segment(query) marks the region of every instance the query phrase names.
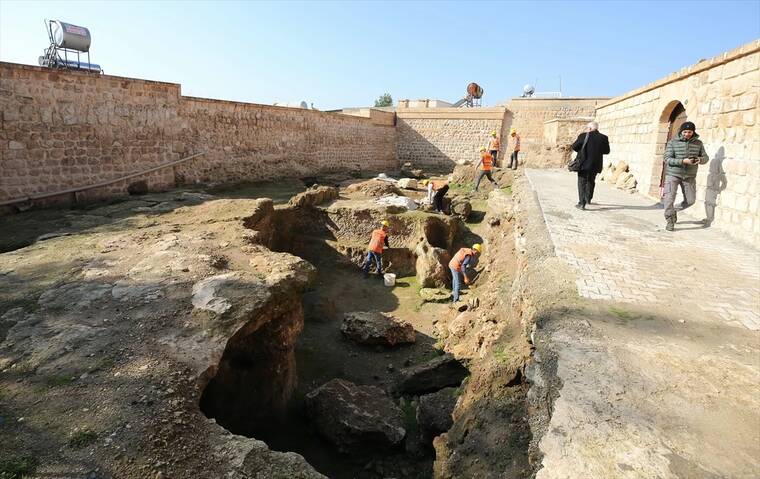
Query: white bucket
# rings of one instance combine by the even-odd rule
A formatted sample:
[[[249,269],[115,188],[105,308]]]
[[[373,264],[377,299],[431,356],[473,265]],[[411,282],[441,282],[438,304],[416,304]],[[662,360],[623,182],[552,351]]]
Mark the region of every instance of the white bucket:
[[[396,274],[391,273],[387,273],[385,274],[384,275],[384,282],[385,286],[391,287],[395,285],[396,275]]]

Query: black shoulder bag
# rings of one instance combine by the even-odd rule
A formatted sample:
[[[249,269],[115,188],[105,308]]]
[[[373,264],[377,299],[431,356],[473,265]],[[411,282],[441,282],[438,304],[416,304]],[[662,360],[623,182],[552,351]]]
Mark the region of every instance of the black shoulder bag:
[[[580,158],[583,153],[589,137],[590,132],[587,132],[583,142],[582,147],[575,157],[568,165],[568,170],[571,172],[577,172],[580,170],[581,164]]]

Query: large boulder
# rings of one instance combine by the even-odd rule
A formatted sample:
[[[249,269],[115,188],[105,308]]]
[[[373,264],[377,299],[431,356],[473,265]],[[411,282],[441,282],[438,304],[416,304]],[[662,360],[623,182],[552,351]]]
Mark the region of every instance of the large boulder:
[[[346,313],[340,331],[348,338],[360,344],[393,346],[399,344],[414,343],[416,339],[416,334],[412,325],[389,314],[377,311],[370,311],[366,312],[354,312]]]
[[[468,218],[472,211],[472,207],[471,204],[467,198],[462,196],[457,196],[452,198],[450,208],[450,212],[452,215],[456,215],[460,216],[464,218]]]
[[[359,192],[365,195],[375,197],[381,197],[387,195],[402,195],[401,191],[394,183],[387,181],[373,179],[370,180],[352,184],[346,188],[346,193],[355,193]]]
[[[359,448],[376,447],[389,447],[397,444],[403,440],[406,434],[403,424],[403,413],[383,390],[374,386],[360,386],[342,379],[333,379],[306,395],[305,402],[307,415],[322,436],[337,446],[340,451],[348,453]]]
[[[434,392],[446,387],[455,386],[459,386],[469,372],[463,365],[450,354],[445,354],[424,363],[399,370],[401,374],[401,379],[398,385],[398,389],[401,393],[410,394],[425,394]]]
[[[309,207],[316,206],[321,204],[338,198],[339,194],[339,191],[337,187],[329,186],[322,186],[314,185],[308,190],[298,194],[291,198],[288,205],[299,207]]]
[[[628,164],[622,161],[616,165],[612,174],[606,181],[614,186],[617,182],[617,181],[621,174],[628,171]]]
[[[456,405],[458,388],[453,387],[446,387],[434,393],[420,396],[416,416],[417,422],[424,436],[430,438],[437,436],[449,430],[453,424],[452,413]]]
[[[417,183],[416,179],[412,178],[403,178],[398,180],[397,184],[400,188],[407,189],[417,189]]]
[[[445,287],[448,282],[448,269],[447,265],[450,260],[450,256],[447,250],[435,247],[426,241],[421,241],[415,249],[416,259],[416,274],[418,282],[422,288],[430,288]]]
[[[635,178],[632,173],[628,172],[622,172],[619,176],[615,184],[617,188],[625,190],[632,190],[636,188],[637,183]]]

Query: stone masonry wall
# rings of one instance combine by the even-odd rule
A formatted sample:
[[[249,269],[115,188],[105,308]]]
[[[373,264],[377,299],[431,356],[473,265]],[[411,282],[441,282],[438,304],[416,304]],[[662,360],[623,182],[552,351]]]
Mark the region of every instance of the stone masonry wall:
[[[397,154],[400,163],[410,162],[416,167],[433,171],[440,170],[451,170],[455,163],[465,161],[473,161],[479,158],[478,147],[488,145],[490,131],[498,131],[502,138],[506,138],[504,129],[506,112],[504,108],[436,108],[434,109],[398,109],[397,114],[397,129],[398,133]],[[499,157],[503,159],[503,147]]]
[[[684,106],[689,121],[693,121],[710,157],[710,163],[700,167],[697,179],[697,203],[691,210],[696,216],[714,216],[713,225],[746,242],[760,246],[760,220],[758,216],[758,203],[760,199],[760,110],[758,99],[760,88],[760,41],[756,41],[714,58],[683,69],[663,79],[609,101],[598,108],[596,117],[601,131],[609,136],[612,151],[606,162],[626,161],[638,182],[639,191],[659,201],[659,185],[670,114],[679,102]]]
[[[125,194],[129,182],[146,180],[150,189],[161,190],[183,182],[221,183],[295,176],[311,176],[339,170],[384,171],[397,168],[395,127],[384,116],[378,120],[307,110],[182,97],[181,85],[77,72],[60,72],[36,67],[0,62],[0,205],[7,200],[60,191],[113,179],[205,151],[204,155],[176,167],[163,169],[148,175],[81,193],[56,197],[53,201],[87,200]]]
[[[507,133],[510,127],[516,129],[521,138],[521,150],[520,161],[527,166],[534,167],[560,166],[557,162],[551,160],[555,157],[542,150],[556,146],[543,144],[545,122],[556,119],[571,119],[584,118],[589,120],[594,117],[596,107],[609,99],[607,98],[514,98],[505,105],[512,112],[511,123],[507,129]],[[512,147],[511,142],[506,146],[511,153]],[[575,134],[581,134],[582,129]]]

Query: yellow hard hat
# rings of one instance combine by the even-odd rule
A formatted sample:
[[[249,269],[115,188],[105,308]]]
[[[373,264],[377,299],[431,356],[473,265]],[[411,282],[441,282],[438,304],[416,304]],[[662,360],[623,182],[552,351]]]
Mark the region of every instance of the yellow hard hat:
[[[421,180],[420,184],[423,186],[427,186],[427,184],[428,184],[430,180],[426,179],[422,180]]]
[[[385,227],[389,227],[390,224],[388,220],[383,220],[381,223],[381,225]]]
[[[495,136],[497,133],[496,131],[491,131],[490,134],[491,135]]]
[[[482,252],[482,245],[478,243],[477,243],[473,245],[472,249],[480,253]]]
[[[510,134],[512,134],[516,133],[516,129],[512,128],[510,130]]]
[[[486,151],[486,147],[482,146],[479,149],[480,152]]]

